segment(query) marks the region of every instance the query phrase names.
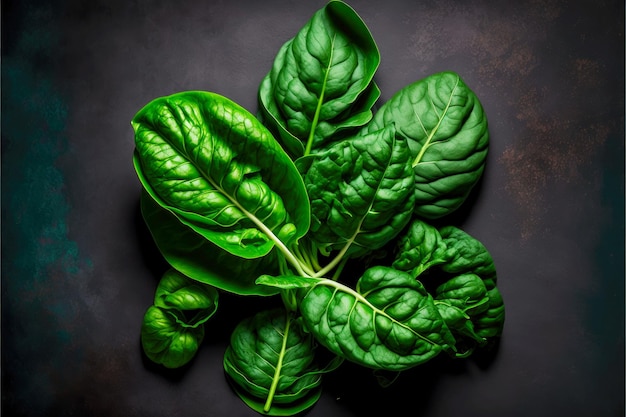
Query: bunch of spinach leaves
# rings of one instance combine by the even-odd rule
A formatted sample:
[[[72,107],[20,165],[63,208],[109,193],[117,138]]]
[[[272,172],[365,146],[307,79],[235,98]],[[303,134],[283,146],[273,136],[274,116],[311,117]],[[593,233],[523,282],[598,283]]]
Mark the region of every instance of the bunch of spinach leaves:
[[[224,370],[236,393],[253,409],[268,415],[293,415],[314,405],[321,393],[321,376],[348,360],[372,369],[400,372],[426,362],[442,352],[462,358],[498,339],[503,329],[504,308],[491,255],[480,242],[457,227],[435,225],[462,205],[483,173],[489,142],[487,120],[479,100],[455,72],[436,73],[405,87],[375,110],[380,91],[373,79],[381,57],[369,31],[355,11],[344,2],[333,0],[316,12],[296,36],[283,45],[258,90],[259,112],[257,116],[217,93],[191,90],[152,100],[131,120],[135,133],[134,165],[142,186],[141,211],[159,251],[171,267],[160,280],[153,305],[146,312],[140,334],[146,356],[168,368],[188,364],[202,341],[204,323],[215,313],[220,290],[244,296],[281,296],[283,308],[264,310],[238,324],[224,356]],[[357,281],[344,274],[356,266],[367,265]]]

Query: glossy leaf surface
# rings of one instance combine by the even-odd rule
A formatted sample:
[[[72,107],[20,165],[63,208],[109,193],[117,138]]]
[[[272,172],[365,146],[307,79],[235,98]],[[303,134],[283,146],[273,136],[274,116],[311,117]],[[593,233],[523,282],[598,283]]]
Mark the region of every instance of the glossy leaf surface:
[[[312,336],[303,330],[299,321],[280,308],[261,312],[241,322],[232,333],[230,344],[224,356],[224,368],[237,392],[248,405],[263,414],[276,415],[290,415],[308,408],[316,402],[320,393],[321,376],[325,370],[320,369],[315,362],[314,342]]]
[[[147,356],[150,360],[167,368],[178,368],[188,363],[195,355],[204,337],[204,327],[184,327],[180,325],[175,315],[162,308],[153,305],[149,307],[144,316],[141,331],[141,339],[142,347]]]
[[[210,92],[188,91],[153,100],[137,113],[132,122],[135,132],[135,168],[143,186],[155,201],[200,235],[228,252],[243,258],[253,258],[267,255],[278,241],[289,245],[305,234],[309,225],[309,209],[307,196],[301,179],[293,163],[265,127],[245,109],[225,97]]]
[[[482,175],[484,168],[488,149],[489,137],[487,120],[481,104],[476,96],[461,79],[458,74],[451,72],[443,72],[432,75],[405,87],[399,91],[388,101],[382,105],[372,120],[364,129],[370,133],[394,122],[399,133],[407,139],[410,148],[415,177],[416,213],[424,218],[433,219],[442,217],[457,209],[465,200]]]
[[[333,352],[366,367],[395,371],[401,371],[428,361],[444,350],[450,352],[454,350],[454,339],[438,311],[432,298],[419,281],[404,272],[381,266],[368,269],[358,281],[356,291],[332,280],[322,279],[316,284],[302,290],[300,309],[305,325],[315,336],[318,341]]]
[[[477,316],[474,321],[475,322],[474,327],[477,334],[484,338],[493,338],[501,336],[504,327],[505,317],[505,308],[503,299],[498,287],[494,287],[488,290],[489,303],[487,310]]]
[[[141,341],[143,350],[149,359],[168,368],[177,368],[186,364],[193,358],[204,337],[204,329],[203,324],[216,312],[218,305],[218,293],[214,288],[191,279],[172,269],[167,271],[162,277],[155,292],[154,304],[145,313],[141,330]]]
[[[154,305],[163,309],[175,316],[178,323],[184,327],[198,327],[208,320],[216,311],[218,306],[218,292],[214,287],[204,284],[185,276],[176,270],[170,269],[164,273],[155,292]]]
[[[449,260],[440,268],[444,271],[451,274],[457,274],[472,273],[478,275],[485,283],[488,290],[494,287],[497,282],[496,268],[491,255],[486,248],[480,241],[461,229],[454,226],[445,226],[440,229],[440,233],[446,245],[446,256]]]
[[[332,137],[338,136],[342,131],[361,127],[372,118],[371,108],[380,95],[380,91],[372,80],[380,61],[380,55],[371,34],[362,20],[350,6],[340,1],[330,1],[325,7],[317,11],[298,33],[281,47],[274,61],[272,69],[263,80],[259,89],[259,100],[262,117],[265,123],[272,127],[294,159],[320,147]]]
[[[310,235],[320,249],[324,251],[339,250],[349,245],[347,254],[358,256],[381,247],[395,237],[410,220],[414,204],[413,181],[412,172],[408,159],[406,141],[396,136],[392,125],[379,131],[338,142],[315,158],[304,177],[304,181],[311,201],[312,222]]]
[[[141,210],[143,218],[161,254],[171,266],[185,275],[203,283],[211,285],[222,290],[241,295],[272,295],[278,291],[265,287],[261,287],[254,284],[256,279],[260,274],[273,272],[276,268],[273,252],[262,258],[246,259],[235,256],[214,244],[180,221],[173,213],[157,204],[148,193],[144,191],[141,196]]]
[[[475,332],[473,319],[486,311],[489,305],[489,297],[483,281],[477,275],[471,274],[465,274],[454,277],[438,287],[436,290],[435,303],[446,323],[457,340],[457,347],[459,339],[469,339],[470,343],[465,343],[466,346],[462,355],[466,355],[472,352],[474,344],[481,346],[486,343],[486,339]]]
[[[398,240],[397,252],[392,265],[395,269],[408,272],[414,277],[418,277],[425,271],[434,266],[443,264],[447,262],[446,245],[439,231],[433,226],[419,219],[414,219],[409,226],[404,234]]]

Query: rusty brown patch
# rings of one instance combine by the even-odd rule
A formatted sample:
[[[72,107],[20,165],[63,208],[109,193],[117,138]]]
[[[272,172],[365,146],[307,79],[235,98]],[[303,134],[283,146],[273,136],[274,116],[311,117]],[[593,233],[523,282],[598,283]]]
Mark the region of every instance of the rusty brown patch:
[[[531,89],[520,97],[517,116],[523,127],[522,137],[506,148],[499,160],[508,174],[506,189],[522,212],[521,234],[523,239],[533,236],[545,210],[545,197],[542,190],[548,182],[570,183],[577,181],[589,181],[583,174],[582,170],[599,147],[603,145],[609,135],[610,127],[599,123],[583,124],[584,122],[574,119],[561,118],[542,111],[544,98],[550,92],[545,88],[541,90]]]

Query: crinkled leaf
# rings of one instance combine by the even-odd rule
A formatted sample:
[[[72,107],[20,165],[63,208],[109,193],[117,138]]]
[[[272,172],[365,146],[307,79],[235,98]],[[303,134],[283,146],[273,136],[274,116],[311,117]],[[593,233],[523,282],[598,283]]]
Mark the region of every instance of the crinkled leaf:
[[[489,298],[487,294],[487,290],[481,278],[474,274],[463,274],[452,278],[439,286],[435,292],[435,299],[448,302],[450,304],[460,309],[466,314],[470,316],[474,316],[485,311],[488,307],[489,303]]]
[[[489,303],[488,307],[485,311],[474,318],[474,327],[477,334],[484,338],[494,338],[498,337],[502,334],[505,318],[505,308],[502,296],[498,288],[494,287],[488,290]]]
[[[407,273],[386,267],[379,266],[368,269],[358,281],[356,291],[340,283],[326,279],[320,279],[316,285],[303,289],[299,306],[305,325],[315,336],[318,341],[334,353],[359,364],[376,369],[399,371],[424,363],[444,351],[454,351],[454,339],[439,313],[431,297],[420,283]]]
[[[372,118],[371,108],[380,95],[380,91],[372,80],[380,61],[378,49],[366,25],[351,7],[340,1],[329,1],[325,7],[317,11],[299,32],[282,46],[277,54],[271,70],[261,83],[259,90],[260,111],[264,122],[273,129],[295,159],[317,148],[343,131],[361,127]]]
[[[405,140],[395,136],[395,129],[391,125],[379,131],[351,138],[335,144],[315,158],[304,177],[304,181],[310,198],[312,216],[310,237],[322,251],[327,252],[348,247],[347,255],[359,256],[380,248],[394,238],[410,220],[414,204],[413,177]]]
[[[457,339],[457,347],[459,346],[458,339],[469,339],[471,343],[466,343],[467,347],[463,353],[457,353],[457,355],[467,355],[471,353],[475,344],[481,346],[486,343],[486,339],[475,332],[474,328],[473,319],[486,311],[489,305],[489,299],[486,288],[481,278],[474,274],[463,274],[452,278],[438,287],[435,292],[435,303],[445,322]]]
[[[496,269],[492,257],[484,245],[477,239],[455,226],[445,226],[439,230],[446,246],[446,258],[449,260],[440,268],[444,271],[451,274],[457,274],[472,273],[480,276],[488,290],[494,287],[497,282],[497,278]]]
[[[414,277],[419,277],[423,272],[436,265],[440,265],[447,262],[446,253],[446,245],[437,228],[419,219],[414,219],[405,232],[398,241],[397,251],[392,266],[396,269],[410,273]]]
[[[141,183],[154,200],[201,236],[238,257],[253,258],[264,256],[271,251],[278,239],[288,246],[307,233],[309,222],[308,199],[300,176],[291,160],[265,127],[250,113],[227,98],[211,92],[189,91],[153,100],[137,113],[132,122],[135,132],[134,164]]]
[[[147,192],[143,191],[141,195],[141,210],[143,217],[160,252],[171,266],[185,275],[200,282],[211,285],[222,290],[242,295],[272,295],[277,293],[276,289],[254,285],[256,278],[263,273],[272,273],[275,268],[273,252],[262,258],[248,259],[240,258],[222,249],[200,235],[188,226],[180,222],[175,215],[155,202]]]
[[[186,276],[174,269],[170,269],[164,273],[159,283],[155,292],[154,305],[162,309],[175,316],[178,323],[184,327],[198,327],[207,321],[216,311],[218,307],[218,292],[214,287],[201,283]]]
[[[473,352],[476,346],[483,346],[487,343],[486,339],[476,334],[473,323],[470,317],[459,308],[450,304],[446,301],[435,301],[438,310],[445,322],[457,340],[456,345],[456,351],[452,356],[459,357],[467,357]]]
[[[427,77],[401,89],[377,111],[372,120],[364,129],[369,132],[377,130],[391,123],[395,123],[399,133],[408,140],[415,176],[416,212],[419,216],[430,219],[440,218],[457,209],[465,200],[483,173],[488,149],[489,137],[487,120],[481,104],[476,96],[461,79],[458,74],[451,72],[441,72]]]
[[[168,368],[177,368],[182,366],[189,362],[195,355],[204,337],[204,326],[190,327],[182,326],[173,314],[168,310],[153,305],[149,307],[144,316],[141,329],[141,341],[142,347],[147,357],[154,362]]]
[[[292,413],[302,411],[314,404],[319,396],[322,373],[332,370],[333,368],[321,369],[315,361],[315,345],[312,336],[303,330],[300,321],[289,315],[282,309],[274,309],[261,312],[242,321],[232,333],[230,344],[225,353],[224,360],[224,368],[237,392],[247,404],[258,411],[271,415],[284,415],[287,410]],[[263,404],[262,411],[256,408]]]

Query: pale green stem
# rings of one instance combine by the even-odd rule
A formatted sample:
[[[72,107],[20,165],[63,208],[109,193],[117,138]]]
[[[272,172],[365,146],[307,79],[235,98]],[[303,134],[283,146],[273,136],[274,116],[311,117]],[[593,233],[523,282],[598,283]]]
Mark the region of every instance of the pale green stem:
[[[264,412],[269,412],[272,404],[273,398],[275,394],[281,373],[282,368],[283,358],[285,354],[291,318],[290,319],[290,315],[287,315],[286,323],[284,331],[281,349],[276,366],[274,376],[270,388],[266,402],[264,406]]]
[[[412,167],[417,166],[421,161],[425,152],[430,145],[435,134],[441,125],[447,112],[450,108],[452,99],[457,88],[459,84],[459,79],[458,77],[456,83],[449,98],[443,113],[439,115],[437,125],[433,128],[424,144],[421,148],[420,151],[412,163]],[[414,109],[414,112],[417,118],[420,119],[419,115],[416,114]]]
[[[244,208],[235,198],[224,191],[213,179],[208,176],[205,177],[217,191],[218,190],[231,201],[231,203],[235,206],[249,219],[264,233],[270,238],[285,257],[288,262],[291,263],[298,273],[303,276],[311,276],[314,272],[307,266],[302,264],[279,238],[257,217]]]
[[[326,87],[328,77],[332,63],[334,48],[334,42],[335,38],[333,37],[331,44],[329,61],[326,70],[323,81],[320,95],[311,125],[309,135],[304,153],[305,156],[310,154],[312,148],[313,140],[315,132],[319,119],[324,98],[324,94]]]

